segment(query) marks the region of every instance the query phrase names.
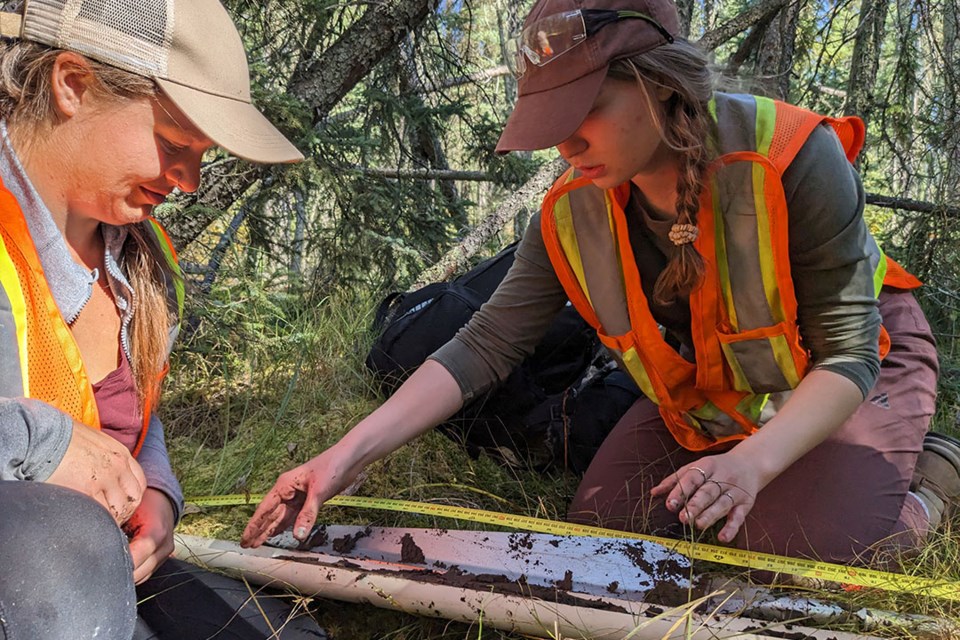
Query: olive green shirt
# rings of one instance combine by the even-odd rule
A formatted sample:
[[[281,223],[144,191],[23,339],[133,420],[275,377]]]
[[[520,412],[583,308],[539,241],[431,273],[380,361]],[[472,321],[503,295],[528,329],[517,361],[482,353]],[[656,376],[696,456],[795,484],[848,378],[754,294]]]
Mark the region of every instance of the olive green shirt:
[[[789,216],[789,247],[791,271],[798,305],[798,323],[803,342],[812,355],[813,368],[833,371],[855,382],[865,397],[879,374],[878,346],[880,319],[874,289],[873,272],[865,241],[868,231],[863,219],[864,193],[858,174],[848,162],[838,140],[827,125],[814,131],[784,174],[783,181]],[[467,402],[502,381],[537,346],[558,311],[569,301],[548,257],[541,233],[539,214],[533,217],[517,250],[514,263],[499,288],[455,337],[429,357],[444,366],[458,383]],[[666,307],[653,304],[652,287],[666,263],[671,244],[666,236],[673,222],[670,217],[653,209],[634,186],[626,210],[631,243],[651,312],[688,359],[693,360],[689,301],[681,299]]]

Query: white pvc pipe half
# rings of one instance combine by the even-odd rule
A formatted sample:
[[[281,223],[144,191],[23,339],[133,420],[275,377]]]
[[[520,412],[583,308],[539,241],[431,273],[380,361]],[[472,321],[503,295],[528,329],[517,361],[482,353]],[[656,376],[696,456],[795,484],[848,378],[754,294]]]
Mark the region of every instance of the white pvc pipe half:
[[[279,588],[293,588],[305,595],[366,604],[413,614],[473,623],[508,631],[555,638],[588,638],[592,640],[660,640],[675,639],[694,640],[796,638],[847,640],[873,638],[841,632],[816,630],[787,623],[774,623],[717,614],[707,615],[689,614],[681,608],[669,610],[652,605],[611,598],[581,597],[573,604],[415,580],[407,575],[392,575],[390,571],[372,572],[368,569],[317,563],[316,554],[271,548],[243,549],[231,542],[184,535],[177,535],[175,557],[203,566],[241,575],[252,583]]]

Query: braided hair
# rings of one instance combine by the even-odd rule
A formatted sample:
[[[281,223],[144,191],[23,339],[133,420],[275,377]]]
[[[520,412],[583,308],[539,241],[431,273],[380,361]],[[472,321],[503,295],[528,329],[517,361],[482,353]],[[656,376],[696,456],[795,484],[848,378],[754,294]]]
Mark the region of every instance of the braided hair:
[[[715,83],[706,55],[694,45],[684,40],[679,39],[633,57],[614,61],[607,75],[619,79],[635,79],[644,91],[649,107],[653,103],[646,86],[667,89],[672,93],[665,103],[663,122],[657,122],[663,142],[681,157],[678,177],[676,207],[677,216],[675,228],[684,230],[696,228],[705,175],[712,159],[712,152],[707,142],[711,126],[708,104],[713,94]],[[686,297],[698,285],[704,274],[704,260],[692,243],[689,234],[680,234],[688,237],[676,244],[654,287],[654,301],[659,304],[671,304],[679,297]],[[650,112],[656,118],[657,110],[651,108]]]

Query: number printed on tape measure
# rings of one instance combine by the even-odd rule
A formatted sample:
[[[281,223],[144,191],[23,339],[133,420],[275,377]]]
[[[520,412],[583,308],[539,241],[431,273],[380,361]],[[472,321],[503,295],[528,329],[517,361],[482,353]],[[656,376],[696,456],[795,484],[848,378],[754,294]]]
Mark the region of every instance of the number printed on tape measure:
[[[327,501],[326,505],[375,509],[435,516],[508,527],[535,532],[559,535],[642,540],[659,544],[693,559],[746,568],[787,574],[817,577],[826,580],[858,586],[960,601],[960,583],[802,559],[666,538],[513,514],[455,506],[390,499],[353,496],[337,496]],[[242,494],[191,497],[185,502],[200,507],[255,505],[261,501],[264,495]]]

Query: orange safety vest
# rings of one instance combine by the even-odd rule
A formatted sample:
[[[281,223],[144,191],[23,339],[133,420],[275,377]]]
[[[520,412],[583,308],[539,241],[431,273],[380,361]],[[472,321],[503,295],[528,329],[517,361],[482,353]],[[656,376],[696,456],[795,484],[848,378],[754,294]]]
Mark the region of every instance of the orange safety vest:
[[[0,395],[7,397],[25,397],[41,400],[59,409],[77,421],[95,429],[100,429],[100,421],[92,384],[88,376],[77,344],[51,293],[25,218],[17,201],[0,183],[0,284],[9,304],[0,306],[0,326],[10,329],[0,349],[6,363],[16,353],[20,368],[19,384],[12,383],[13,388],[0,390]],[[172,269],[177,270],[176,254],[168,237],[156,220],[150,219],[151,226]],[[143,406],[143,423],[133,454],[137,456],[146,436],[154,399],[148,396]],[[183,294],[181,281],[176,279],[175,290],[178,307],[182,311]]]
[[[854,117],[834,119],[766,98],[717,94],[709,106],[717,126],[716,149],[718,159],[711,167],[698,214],[699,237],[694,245],[706,263],[703,281],[689,296],[695,363],[685,359],[665,341],[646,300],[630,244],[624,208],[629,198],[629,183],[604,191],[570,169],[556,182],[542,203],[542,234],[550,260],[573,305],[595,329],[604,344],[650,399],[657,403],[664,421],[679,444],[692,451],[709,450],[747,437],[771,418],[808,371],[810,355],[803,346],[797,322],[797,304],[790,272],[787,208],[781,177],[813,130],[823,122],[832,125],[850,161],[854,160],[864,141],[863,122]],[[884,285],[910,290],[921,283],[884,254],[868,234],[865,250],[873,261],[875,294]],[[881,358],[889,349],[889,336],[881,331]]]

